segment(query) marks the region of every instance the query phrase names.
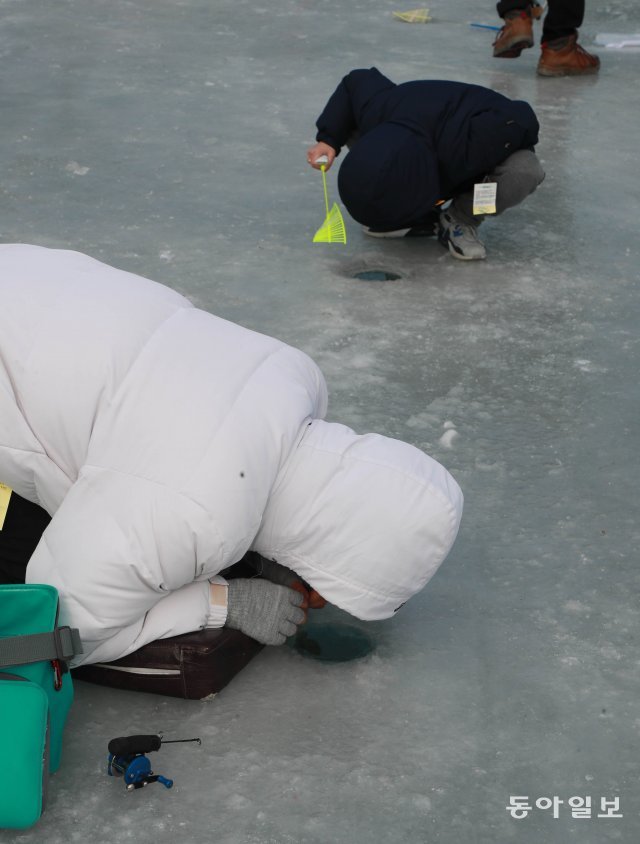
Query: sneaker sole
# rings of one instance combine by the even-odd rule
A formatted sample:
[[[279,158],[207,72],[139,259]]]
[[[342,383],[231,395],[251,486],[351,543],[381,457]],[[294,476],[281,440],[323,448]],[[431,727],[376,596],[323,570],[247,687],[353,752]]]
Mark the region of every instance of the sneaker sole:
[[[493,56],[496,58],[518,58],[523,50],[533,47],[533,41],[525,39],[509,46],[499,52],[494,50]]]
[[[404,238],[411,229],[405,229],[397,230],[389,232],[374,232],[367,229],[363,227],[363,233],[369,237],[387,239],[397,239]]]
[[[448,243],[449,252],[456,259],[465,261],[484,260],[486,257],[486,252],[484,255],[472,256],[466,256],[458,252]]]
[[[585,69],[565,68],[555,68],[537,67],[537,75],[544,77],[582,76],[587,75],[593,75],[599,72],[600,66],[598,65],[594,67]]]
[[[466,256],[456,250],[452,244],[449,240],[444,240],[438,237],[438,241],[442,247],[449,249],[448,250],[452,256],[459,260],[469,261],[478,260],[482,260],[486,258],[486,251],[484,255],[472,256]]]

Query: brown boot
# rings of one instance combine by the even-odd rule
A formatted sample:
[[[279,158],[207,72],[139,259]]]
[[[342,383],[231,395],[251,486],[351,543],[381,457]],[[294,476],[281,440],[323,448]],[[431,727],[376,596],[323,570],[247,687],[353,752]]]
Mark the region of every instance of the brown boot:
[[[594,74],[598,72],[600,65],[599,57],[589,53],[577,43],[577,36],[575,34],[541,44],[541,54],[537,68],[537,75],[550,77]]]
[[[532,47],[534,42],[532,24],[531,7],[530,6],[520,11],[507,12],[504,25],[500,30],[493,44],[493,57],[510,58],[518,57],[523,49]]]

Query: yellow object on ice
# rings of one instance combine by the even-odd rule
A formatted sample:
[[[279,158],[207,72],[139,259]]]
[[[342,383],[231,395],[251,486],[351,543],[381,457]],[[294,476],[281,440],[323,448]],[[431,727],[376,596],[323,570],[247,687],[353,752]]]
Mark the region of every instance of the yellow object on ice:
[[[313,243],[324,242],[333,242],[346,244],[346,232],[343,217],[338,206],[335,202],[327,215],[323,224],[316,233],[313,239]]]
[[[433,19],[429,14],[429,9],[423,8],[421,9],[416,9],[404,12],[395,11],[392,13],[394,17],[404,22],[411,23],[426,23]]]
[[[344,221],[340,209],[336,203],[329,209],[327,186],[326,185],[325,165],[321,164],[321,169],[323,181],[326,215],[323,225],[317,231],[313,239],[313,243],[328,243],[333,242],[346,244],[346,231]]]

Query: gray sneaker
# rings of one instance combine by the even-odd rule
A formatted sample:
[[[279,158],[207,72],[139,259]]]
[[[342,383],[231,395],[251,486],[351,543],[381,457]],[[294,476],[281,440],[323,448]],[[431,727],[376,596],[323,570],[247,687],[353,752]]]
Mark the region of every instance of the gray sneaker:
[[[454,257],[461,260],[478,260],[486,258],[486,249],[478,237],[476,227],[459,221],[450,208],[441,212],[437,226],[437,236],[440,243],[447,248]]]

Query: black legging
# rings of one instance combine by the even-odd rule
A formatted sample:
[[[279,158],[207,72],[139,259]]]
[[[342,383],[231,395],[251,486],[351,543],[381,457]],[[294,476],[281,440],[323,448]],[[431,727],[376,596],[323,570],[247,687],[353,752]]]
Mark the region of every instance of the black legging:
[[[548,0],[548,9],[543,23],[542,42],[549,41],[575,34],[582,24],[585,10],[585,0]],[[503,17],[508,11],[521,10],[530,5],[526,0],[501,0],[497,4],[498,16]]]
[[[39,506],[28,501],[12,492],[3,526],[0,532],[0,583],[24,583],[27,564],[50,520],[49,514]]]
[[[0,531],[0,584],[17,583],[24,583],[27,565],[39,541],[51,518],[45,510],[12,492],[3,527]],[[249,550],[242,560],[221,572],[225,578],[244,577],[255,577],[256,566],[250,563],[259,555]]]

